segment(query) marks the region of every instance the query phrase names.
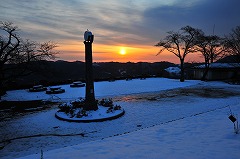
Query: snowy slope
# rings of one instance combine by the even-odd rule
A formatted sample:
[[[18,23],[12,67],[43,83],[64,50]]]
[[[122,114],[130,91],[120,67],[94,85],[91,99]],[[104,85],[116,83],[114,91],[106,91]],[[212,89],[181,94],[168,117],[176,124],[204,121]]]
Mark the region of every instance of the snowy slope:
[[[119,80],[114,82],[96,82],[94,83],[95,87],[95,93],[96,97],[108,96],[112,96],[128,94],[147,92],[157,91],[176,88],[189,86],[192,85],[199,83],[199,81],[190,80],[185,82],[178,82],[180,81],[175,79],[157,78],[150,78],[146,80],[141,80],[137,79],[128,81],[123,80]],[[16,100],[60,100],[58,99],[65,100],[72,100],[80,97],[84,97],[85,95],[85,87],[75,88],[71,88],[70,85],[61,85],[61,89],[62,88],[66,90],[66,92],[62,94],[57,94],[53,95],[45,94],[45,92],[30,92],[27,90],[22,90],[8,91],[6,95],[2,97],[2,100],[9,100],[7,101]]]
[[[57,107],[40,112],[34,113],[28,115],[4,122],[0,122],[0,127],[3,128],[0,133],[0,141],[6,141],[10,140],[12,142],[0,142],[0,146],[5,146],[0,151],[0,158],[8,159],[20,157],[27,159],[39,159],[41,156],[40,151],[43,150],[43,159],[62,158],[149,158],[233,158],[231,159],[240,158],[240,136],[233,133],[233,124],[228,120],[229,110],[229,105],[233,113],[240,114],[240,102],[239,95],[232,95],[220,97],[216,97],[200,96],[192,94],[183,95],[169,94],[155,100],[149,100],[147,92],[157,96],[165,90],[182,87],[196,89],[210,88],[217,91],[225,90],[239,90],[240,86],[235,86],[220,82],[187,81],[182,83],[177,80],[173,80],[160,78],[154,79],[108,82],[96,82],[95,85],[97,97],[103,97],[108,96],[117,97],[116,104],[120,104],[125,109],[126,113],[123,117],[115,120],[97,123],[71,123],[58,120],[54,117]],[[17,91],[9,92],[5,99],[12,99],[18,96],[13,96]],[[61,98],[70,99],[70,94],[75,97],[74,93],[76,89],[68,94],[67,92],[61,95],[68,95],[69,97],[62,96]],[[21,98],[27,93],[25,90],[20,90],[23,94]],[[121,97],[116,95],[121,93]]]
[[[131,133],[90,142],[46,152],[43,152],[44,159],[52,159],[56,158],[61,159],[67,158],[76,159],[82,158],[95,159],[113,159],[132,158],[136,159],[143,158],[143,159],[148,158],[154,159],[163,158],[175,158],[204,159],[208,158],[227,159],[236,159],[240,157],[239,147],[240,149],[240,135],[237,135],[232,132],[232,126],[226,118],[226,113],[229,109],[225,107],[212,112],[201,115],[188,117],[171,122],[162,124],[136,131]],[[40,158],[40,154],[22,157],[21,159],[36,159]],[[232,109],[239,112],[240,105],[235,105]]]

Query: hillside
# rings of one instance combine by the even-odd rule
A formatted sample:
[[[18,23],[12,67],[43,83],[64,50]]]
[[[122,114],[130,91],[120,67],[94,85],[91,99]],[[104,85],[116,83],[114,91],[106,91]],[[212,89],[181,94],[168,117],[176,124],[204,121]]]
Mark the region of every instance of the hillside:
[[[34,65],[38,66],[35,73],[19,78],[15,81],[8,84],[10,89],[14,89],[25,88],[29,87],[33,85],[41,84],[46,85],[51,85],[69,83],[79,80],[84,81],[85,77],[85,63],[80,61],[71,62],[63,61],[42,61],[41,64],[38,63]],[[167,77],[168,75],[164,69],[169,67],[176,66],[175,64],[168,62],[157,62],[153,63],[141,62],[135,63],[129,62],[125,63],[115,62],[104,62],[102,63],[93,63],[93,72],[95,81],[112,80],[131,78],[149,77],[153,76],[162,77]]]

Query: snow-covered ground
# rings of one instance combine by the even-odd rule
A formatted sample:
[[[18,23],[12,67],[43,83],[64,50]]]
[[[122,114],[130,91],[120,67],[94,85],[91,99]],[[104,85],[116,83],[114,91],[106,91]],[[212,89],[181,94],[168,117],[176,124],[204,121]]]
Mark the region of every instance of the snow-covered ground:
[[[233,128],[233,124],[228,118],[231,109],[233,113],[240,114],[240,94],[239,85],[230,85],[226,83],[220,82],[187,81],[182,83],[177,80],[166,79],[162,78],[155,78],[151,79],[126,81],[104,82],[95,82],[95,90],[97,97],[104,97],[108,96],[112,97],[116,104],[122,105],[126,112],[124,116],[118,119],[110,121],[94,123],[71,123],[59,120],[54,117],[57,107],[39,112],[37,112],[9,120],[0,123],[1,132],[0,133],[0,158],[14,158],[21,157],[25,159],[37,159],[41,158],[41,150],[44,159],[60,158],[69,158],[73,159],[84,158],[154,158],[226,158],[234,159],[240,158],[240,135],[234,133]],[[84,88],[78,89],[71,89],[66,86],[61,86],[67,88],[66,93],[61,94],[60,98],[69,99],[78,97],[84,95]],[[24,99],[28,100],[26,90],[11,91],[3,98],[11,100]],[[41,94],[42,99],[46,94]],[[31,96],[34,100],[37,96]],[[74,94],[75,90],[78,95]]]
[[[113,82],[95,82],[95,93],[96,97],[112,96],[130,94],[148,92],[158,91],[162,90],[171,89],[193,85],[198,83],[200,81],[187,81],[183,83],[180,83],[179,80],[170,79],[162,78],[150,78],[146,80],[129,80],[131,81],[120,80]],[[64,101],[71,100],[73,100],[80,97],[84,97],[85,95],[85,87],[71,88],[70,85],[62,85],[61,88],[65,89],[67,93],[51,95],[44,92],[30,92],[27,90],[22,90],[8,91],[6,95],[2,97],[4,101],[5,100],[11,101],[12,100],[21,100],[19,101],[26,100],[58,100],[60,99]]]

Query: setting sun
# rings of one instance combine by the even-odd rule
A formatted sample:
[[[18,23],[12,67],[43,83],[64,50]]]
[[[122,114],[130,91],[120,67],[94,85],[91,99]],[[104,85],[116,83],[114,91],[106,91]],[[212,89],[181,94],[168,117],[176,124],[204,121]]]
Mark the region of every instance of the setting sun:
[[[119,52],[119,54],[124,55],[126,54],[126,52],[125,48],[121,48]]]

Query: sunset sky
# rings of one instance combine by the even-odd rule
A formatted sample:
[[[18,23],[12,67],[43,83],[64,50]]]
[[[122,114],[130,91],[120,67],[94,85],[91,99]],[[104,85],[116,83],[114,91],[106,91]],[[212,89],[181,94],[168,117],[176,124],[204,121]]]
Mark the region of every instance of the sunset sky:
[[[103,0],[10,0],[1,0],[0,5],[0,21],[11,21],[21,29],[20,32],[22,38],[42,42],[51,40],[57,43],[59,47],[56,49],[60,51],[58,60],[77,61],[84,61],[84,53],[83,34],[87,28],[94,34],[95,38],[93,45],[93,58],[94,62],[107,62],[111,61],[128,62],[137,62],[141,61],[148,62],[171,61],[169,62],[179,63],[178,58],[171,54],[166,52],[158,56],[155,55],[159,52],[159,48],[152,46],[165,37],[167,31],[177,31],[182,27],[188,25],[201,29],[207,34],[213,34],[213,26],[215,26],[214,33],[221,36],[229,33],[232,29],[240,24],[240,1],[238,0]],[[200,61],[204,60],[199,55],[187,56],[186,62]]]

